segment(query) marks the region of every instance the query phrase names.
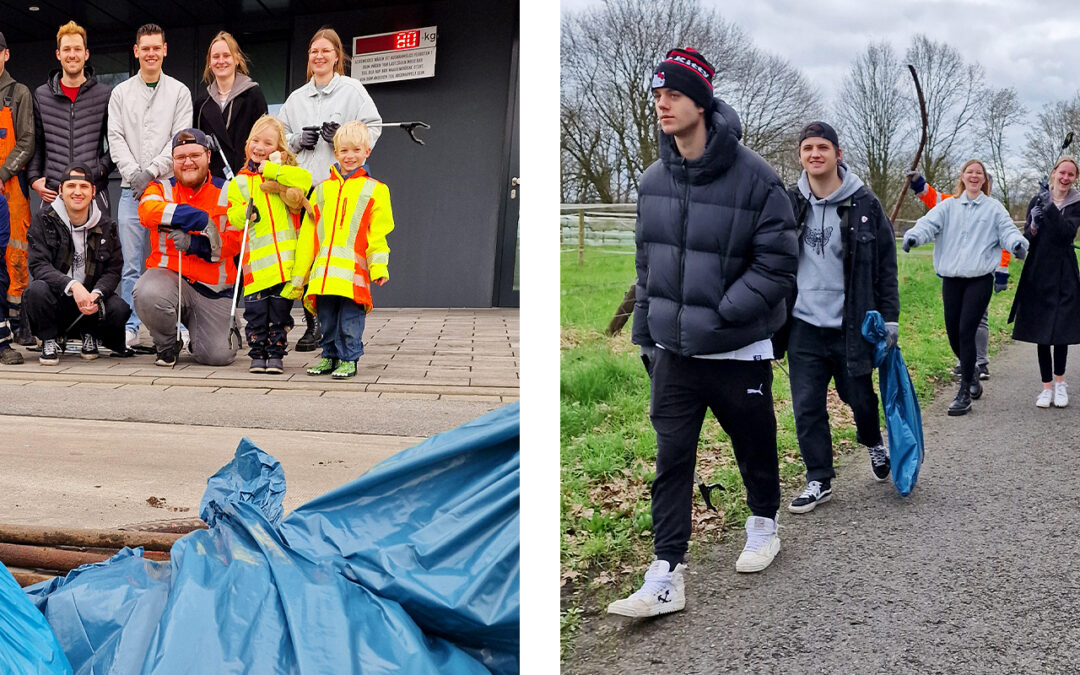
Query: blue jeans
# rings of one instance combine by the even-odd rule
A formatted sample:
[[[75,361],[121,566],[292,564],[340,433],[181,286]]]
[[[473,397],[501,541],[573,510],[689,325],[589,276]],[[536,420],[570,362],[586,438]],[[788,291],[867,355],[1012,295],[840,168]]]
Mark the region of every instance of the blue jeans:
[[[320,345],[323,357],[345,361],[357,361],[363,353],[362,337],[366,315],[360,305],[345,297],[328,295],[320,295],[317,300],[316,306],[318,319],[323,335]]]
[[[123,188],[118,205],[117,220],[119,236],[124,260],[120,288],[120,296],[133,310],[126,324],[127,330],[138,330],[141,322],[134,310],[132,295],[135,284],[145,270],[145,263],[149,254],[150,244],[149,231],[140,223],[137,210],[138,202],[133,196],[130,188]]]

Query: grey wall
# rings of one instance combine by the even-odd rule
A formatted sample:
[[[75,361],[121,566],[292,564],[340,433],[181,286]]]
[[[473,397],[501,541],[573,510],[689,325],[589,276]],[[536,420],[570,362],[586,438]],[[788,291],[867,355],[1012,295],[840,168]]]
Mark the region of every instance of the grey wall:
[[[245,40],[272,35],[289,54],[286,86],[293,90],[304,82],[307,43],[316,29],[328,24],[339,32],[351,52],[351,37],[435,25],[439,31],[434,78],[370,85],[369,90],[385,121],[426,120],[433,128],[421,133],[425,146],[416,145],[401,129],[385,128],[369,162],[374,176],[389,185],[397,228],[389,237],[391,284],[373,290],[376,306],[490,307],[493,299],[500,206],[505,193],[509,149],[506,137],[512,45],[518,30],[518,4],[501,0],[437,0],[343,12],[297,15],[266,20],[182,27],[164,26],[169,50],[164,66],[165,72],[194,88],[199,86],[208,39],[221,27],[235,33],[243,48]],[[13,52],[10,70],[21,81],[37,87],[56,66],[54,41],[15,44],[10,34]],[[133,44],[135,35],[103,35],[90,34],[91,65],[95,48]]]

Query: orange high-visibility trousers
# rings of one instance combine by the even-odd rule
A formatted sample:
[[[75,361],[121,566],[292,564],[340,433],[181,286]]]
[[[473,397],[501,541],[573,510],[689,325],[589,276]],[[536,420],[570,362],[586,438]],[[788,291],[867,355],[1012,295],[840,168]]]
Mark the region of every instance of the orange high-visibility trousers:
[[[21,303],[21,296],[28,283],[28,257],[27,232],[30,221],[30,211],[28,202],[20,187],[17,175],[3,183],[3,189],[8,202],[10,217],[10,238],[5,256],[9,277],[9,285],[7,297],[9,308],[9,316],[18,316]],[[15,146],[14,122],[11,107],[5,106],[0,109],[0,165],[4,162]]]

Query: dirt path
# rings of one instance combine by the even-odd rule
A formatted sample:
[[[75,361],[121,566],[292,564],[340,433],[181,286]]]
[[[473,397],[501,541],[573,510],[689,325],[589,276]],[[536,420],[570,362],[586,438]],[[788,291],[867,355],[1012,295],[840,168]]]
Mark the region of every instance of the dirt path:
[[[914,493],[902,500],[890,483],[873,483],[866,454],[856,451],[840,460],[832,501],[805,515],[780,514],[782,551],[769,569],[758,575],[736,575],[733,564],[744,541],[740,530],[692,561],[685,612],[640,622],[596,615],[586,618],[564,671],[568,673],[705,672],[917,672],[921,673],[1074,672],[1080,660],[1080,526],[1076,488],[1080,479],[1080,382],[1073,364],[1073,401],[1067,409],[1037,409],[1033,403],[1040,387],[1034,346],[1014,342],[993,359],[985,394],[966,417],[946,417],[951,392],[923,410],[927,457]]]

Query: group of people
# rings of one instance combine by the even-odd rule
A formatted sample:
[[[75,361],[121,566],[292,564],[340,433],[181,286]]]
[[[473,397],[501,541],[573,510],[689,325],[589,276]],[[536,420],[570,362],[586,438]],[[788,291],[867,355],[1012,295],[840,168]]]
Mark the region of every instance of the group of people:
[[[24,357],[11,345],[39,346],[42,365],[58,364],[68,338],[81,339],[81,357],[98,358],[100,344],[119,357],[154,352],[158,366],[174,366],[186,346],[197,362],[215,366],[234,362],[239,344],[234,302],[242,284],[251,373],[282,373],[294,300],[302,298],[307,329],[295,346],[298,351],[322,350],[322,360],[307,373],[342,379],[355,376],[366,313],[372,309],[370,285],[388,281],[386,236],[394,227],[387,187],[367,174],[367,160],[381,132],[381,116],[361,82],[343,74],[347,54],[335,30],[320,28],[308,44],[306,83],[290,95],[274,118],[259,85],[249,77],[248,62],[233,36],[223,31],[214,36],[207,51],[203,88],[192,102],[190,89],[161,70],[168,49],[163,29],[150,23],[138,28],[133,49],[140,71],[111,90],[93,77],[85,29],[70,21],[58,30],[56,57],[61,65],[33,94],[4,68],[11,55],[0,33],[0,228],[9,222],[10,239],[0,238],[0,319],[0,364],[20,364]],[[121,195],[112,219],[107,180],[115,168],[121,177]],[[41,197],[41,208],[32,215],[19,176]],[[139,330],[145,323],[154,347],[143,347]]]
[[[746,543],[736,562],[736,572],[753,573],[767,568],[780,550],[777,521],[781,500],[771,361],[787,356],[797,439],[806,470],[806,487],[786,508],[803,515],[830,500],[835,476],[827,397],[830,381],[853,413],[857,440],[867,448],[872,479],[887,482],[892,467],[880,428],[879,402],[872,378],[874,346],[860,332],[867,313],[876,310],[885,321],[887,349],[898,345],[900,307],[895,233],[876,195],[846,166],[837,130],[824,121],[811,122],[799,132],[797,152],[803,170],[796,185],[786,189],[770,165],[743,144],[740,117],[713,92],[714,68],[701,53],[689,48],[671,50],[653,73],[651,87],[660,128],[659,159],[644,172],[639,185],[636,236],[637,279],[632,333],[651,381],[649,416],[657,436],[656,474],[650,490],[655,557],[639,590],[610,604],[607,612],[637,618],[683,610],[696,456],[702,422],[710,409],[729,437],[747,494]],[[1000,202],[989,196],[989,177],[977,159],[964,164],[954,197],[946,199],[911,175],[913,187],[931,208],[903,237],[902,250],[935,241],[934,267],[941,278],[945,325],[962,381],[948,414],[964,415],[982,392],[979,375],[990,371],[977,357],[977,336],[995,286],[1005,288],[1009,256],[1032,254],[1021,275],[1013,311],[1016,339],[1037,342],[1047,401],[1064,394],[1065,344],[1078,342],[1080,282],[1071,245],[1080,217],[1076,161],[1064,157],[1053,170],[1049,188],[1031,201],[1026,231],[1021,234]]]

